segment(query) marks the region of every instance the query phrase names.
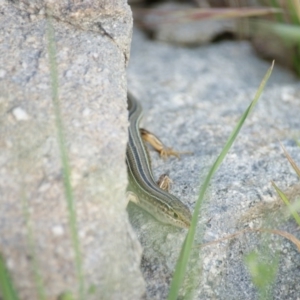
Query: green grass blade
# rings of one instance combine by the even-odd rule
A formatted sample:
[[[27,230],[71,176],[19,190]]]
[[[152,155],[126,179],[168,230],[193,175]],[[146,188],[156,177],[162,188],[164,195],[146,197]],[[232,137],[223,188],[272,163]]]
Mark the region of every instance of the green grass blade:
[[[54,109],[59,146],[63,170],[64,187],[68,210],[69,216],[69,223],[74,251],[75,253],[75,260],[77,276],[79,284],[79,296],[81,300],[85,300],[84,284],[84,280],[82,264],[82,260],[77,229],[77,220],[74,200],[73,193],[70,181],[70,171],[69,160],[65,141],[62,118],[61,116],[59,99],[58,94],[58,74],[56,60],[55,58],[56,54],[54,34],[54,31],[50,17],[48,19],[48,28],[47,32],[48,44],[48,49],[50,66],[51,76],[51,86]]]
[[[272,180],[272,184],[278,194],[284,203],[285,203],[291,214],[294,218],[298,225],[300,226],[300,217],[295,209],[293,209],[288,199],[284,193],[279,189],[273,181]]]
[[[61,295],[59,296],[58,300],[75,300],[75,299],[72,293],[68,291],[66,292],[65,292]]]
[[[300,30],[298,25],[280,23],[276,23],[268,21],[262,21],[256,20],[256,21],[249,22],[256,30],[266,32],[270,32],[279,36],[284,41],[285,45],[298,45],[300,40]]]
[[[270,6],[274,7],[272,8],[278,8],[276,9],[280,8],[280,5],[279,5],[277,0],[272,0],[269,2],[271,2]],[[278,22],[282,22],[284,21],[283,18],[282,14],[280,13],[279,13],[275,15]]]
[[[257,91],[253,100],[247,109],[244,113],[236,126],[227,141],[219,156],[217,158],[209,172],[200,190],[199,196],[196,203],[192,219],[191,226],[186,237],[181,250],[179,258],[176,265],[175,270],[171,284],[169,293],[168,300],[176,300],[178,296],[179,290],[182,283],[193,244],[196,230],[196,226],[198,221],[199,216],[199,212],[203,201],[204,196],[213,175],[220,165],[233,143],[246,119],[256,104],[271,74],[274,64],[274,60],[271,66],[264,77]]]
[[[7,269],[3,258],[1,254],[0,257],[0,287],[1,293],[3,300],[18,300],[19,298],[14,287],[11,279]]]
[[[292,0],[292,9],[294,9],[296,13],[298,24],[300,24],[300,4],[299,0]]]
[[[245,264],[249,272],[253,283],[258,290],[259,298],[260,300],[264,300],[273,299],[271,294],[272,292],[270,288],[269,288],[275,280],[278,270],[278,266],[279,258],[277,253],[276,258],[271,262],[267,261],[264,257],[269,257],[268,249],[263,249],[263,255],[259,255],[257,252],[253,251],[246,255],[244,259]]]
[[[297,165],[296,163],[289,154],[283,145],[280,143],[281,146],[284,152],[284,154],[288,160],[290,164],[300,179],[300,169]]]
[[[299,20],[300,21],[298,13],[299,13],[299,4],[298,4],[295,2],[300,0],[293,1],[295,0],[288,0],[287,3],[288,10],[290,17],[292,23],[296,25],[298,25],[300,24]]]

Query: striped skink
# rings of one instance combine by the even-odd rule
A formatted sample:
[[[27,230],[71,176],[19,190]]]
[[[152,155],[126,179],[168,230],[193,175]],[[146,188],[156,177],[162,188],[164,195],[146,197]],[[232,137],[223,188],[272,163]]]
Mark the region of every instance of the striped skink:
[[[140,131],[139,124],[142,117],[142,108],[139,103],[132,95],[128,94],[129,128],[129,141],[127,146],[126,159],[128,170],[129,184],[127,190],[127,198],[148,212],[161,222],[173,225],[177,227],[185,228],[189,228],[191,220],[191,214],[189,208],[177,198],[166,191],[160,188],[154,180],[151,168],[149,155],[146,148]],[[178,155],[170,149],[171,152],[166,155]]]

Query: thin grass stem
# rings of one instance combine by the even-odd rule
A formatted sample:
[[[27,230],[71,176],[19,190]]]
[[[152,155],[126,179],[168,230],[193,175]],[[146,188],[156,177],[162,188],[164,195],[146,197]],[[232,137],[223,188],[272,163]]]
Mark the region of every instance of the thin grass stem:
[[[265,75],[255,95],[253,100],[247,109],[244,113],[236,126],[229,137],[219,156],[217,158],[210,170],[200,190],[198,198],[195,207],[190,228],[187,235],[185,239],[178,259],[176,265],[175,270],[171,284],[169,293],[168,300],[176,300],[178,297],[179,290],[182,284],[193,245],[199,216],[200,209],[202,205],[205,193],[214,174],[224,159],[236,138],[246,119],[256,104],[271,74],[274,64],[274,60],[271,66]]]
[[[58,73],[56,61],[56,54],[55,43],[54,30],[52,25],[52,21],[50,17],[48,17],[48,28],[47,32],[48,44],[49,61],[50,63],[52,95],[58,140],[59,147],[61,158],[62,165],[63,169],[63,178],[65,194],[65,198],[67,202],[67,205],[69,217],[69,223],[72,241],[73,246],[75,254],[75,260],[77,276],[79,284],[79,299],[84,300],[85,298],[84,280],[82,262],[82,257],[80,251],[80,247],[77,228],[77,219],[75,205],[74,201],[73,192],[70,180],[70,170],[68,154],[64,133],[59,100],[58,93]]]

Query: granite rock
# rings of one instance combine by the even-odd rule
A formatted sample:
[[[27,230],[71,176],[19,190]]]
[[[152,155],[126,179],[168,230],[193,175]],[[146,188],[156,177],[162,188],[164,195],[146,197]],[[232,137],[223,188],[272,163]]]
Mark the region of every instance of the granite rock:
[[[258,293],[252,282],[244,260],[247,254],[255,250],[271,264],[279,258],[277,277],[270,290],[272,299],[297,299],[300,288],[299,281],[300,257],[295,245],[288,240],[276,235],[248,232],[227,240],[209,245],[203,245],[246,229],[269,228],[288,232],[300,238],[295,221],[291,218],[283,218],[285,210],[271,185],[271,179],[294,200],[299,196],[299,181],[283,154],[279,140],[300,166],[300,150],[294,139],[299,139],[300,121],[300,110],[299,105],[300,87],[299,80],[286,70],[276,65],[272,75],[256,107],[247,120],[236,141],[212,181],[202,208],[192,255],[187,275],[185,279],[180,299],[184,299],[192,289],[192,299],[258,299]],[[248,106],[270,64],[258,58],[248,42],[226,42],[193,48],[183,48],[148,40],[140,31],[134,30],[128,74],[129,91],[139,99],[144,108],[143,127],[158,135],[166,145],[180,151],[192,151],[193,155],[183,155],[180,160],[172,157],[165,162],[159,159],[158,154],[150,150],[151,159],[155,177],[167,172],[173,181],[172,193],[177,196],[193,210],[201,184],[237,122]],[[166,299],[174,268],[187,231],[162,224],[131,203],[129,209],[130,219],[143,247],[142,269],[147,285],[148,299]]]
[[[85,292],[84,299],[140,299],[144,293],[144,283],[140,270],[141,247],[128,221],[125,194],[127,179],[125,156],[127,137],[126,67],[131,39],[132,21],[130,10],[125,1],[82,1],[77,6],[67,1],[12,1],[1,2],[0,9],[0,172],[0,244],[1,252],[21,299],[40,299],[43,293],[46,299],[56,299],[68,290],[78,299],[78,275],[70,227],[70,218],[65,193],[61,154],[52,95],[47,33],[50,26],[45,15],[50,17],[54,32],[58,78],[59,104],[66,151],[69,159],[71,184],[77,220],[77,230],[81,255]]]

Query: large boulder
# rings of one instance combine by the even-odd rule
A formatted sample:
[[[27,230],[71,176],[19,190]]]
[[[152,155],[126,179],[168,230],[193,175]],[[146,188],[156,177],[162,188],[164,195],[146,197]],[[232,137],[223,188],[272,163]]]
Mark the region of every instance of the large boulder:
[[[285,221],[286,212],[271,184],[271,179],[290,196],[291,202],[299,197],[299,180],[286,159],[279,144],[279,139],[300,166],[300,151],[294,139],[299,139],[300,121],[299,97],[300,93],[299,80],[292,74],[276,65],[257,106],[247,120],[235,143],[212,180],[203,205],[190,264],[181,294],[183,300],[194,294],[194,299],[259,299],[244,259],[255,250],[263,263],[267,263],[266,274],[279,260],[279,268],[270,290],[273,294],[273,299],[297,299],[300,288],[299,278],[300,264],[298,249],[290,240],[278,235],[262,233],[255,229],[279,230],[295,235],[299,240],[299,232],[296,222],[291,218]],[[150,151],[152,166],[157,180],[162,173],[168,173],[173,182],[171,192],[193,209],[199,193],[199,188],[237,122],[252,100],[261,80],[271,64],[256,57],[249,42],[224,42],[201,47],[183,48],[149,40],[139,31],[135,31],[128,74],[128,84],[132,94],[140,101],[144,108],[143,127],[156,134],[167,145],[179,151],[192,151],[194,155],[182,155],[181,159],[171,158],[166,161],[160,160],[157,153]],[[177,259],[187,230],[161,224],[131,203],[130,208],[130,218],[143,247],[142,270],[146,281],[149,299],[166,299]]]
[[[0,250],[21,299],[40,299],[43,294],[48,299],[55,299],[69,291],[77,299],[140,299],[144,292],[144,283],[139,269],[141,248],[129,224],[126,209],[125,191],[127,183],[125,156],[127,137],[127,87],[125,70],[129,56],[132,27],[131,10],[125,1],[81,1],[79,5],[65,1],[22,1],[2,2],[0,6],[0,111],[1,118],[0,151]],[[58,76],[51,76],[49,42],[54,45]],[[58,81],[58,103],[55,102],[55,88],[52,83]],[[54,38],[48,33],[53,28]],[[71,184],[68,189],[68,171]]]

